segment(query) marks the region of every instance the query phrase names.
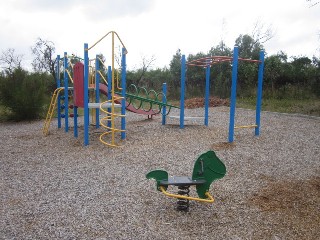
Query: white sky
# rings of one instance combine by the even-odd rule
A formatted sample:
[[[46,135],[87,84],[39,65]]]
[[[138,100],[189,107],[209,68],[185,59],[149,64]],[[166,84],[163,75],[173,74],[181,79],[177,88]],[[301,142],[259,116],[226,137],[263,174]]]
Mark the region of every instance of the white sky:
[[[13,47],[17,53],[23,54],[25,66],[32,61],[30,48],[36,41],[38,37],[54,42],[57,54],[63,55],[63,51],[83,57],[83,45],[86,41],[90,46],[106,33],[112,30],[116,31],[120,36],[128,50],[127,63],[129,69],[133,69],[141,66],[142,58],[150,59],[153,55],[156,60],[153,67],[161,67],[168,66],[177,49],[187,55],[191,53],[195,54],[201,51],[206,53],[222,39],[231,49],[237,37],[241,34],[251,34],[255,23],[259,20],[266,28],[271,26],[275,33],[275,37],[264,44],[268,56],[282,50],[290,56],[315,56],[320,57],[320,4],[310,8],[310,4],[305,0],[245,0],[241,1],[221,0],[94,0],[1,0],[0,7],[0,23],[1,27],[0,40],[0,52]],[[90,58],[101,52],[105,55],[110,54],[111,42],[107,39],[99,44],[89,52]]]

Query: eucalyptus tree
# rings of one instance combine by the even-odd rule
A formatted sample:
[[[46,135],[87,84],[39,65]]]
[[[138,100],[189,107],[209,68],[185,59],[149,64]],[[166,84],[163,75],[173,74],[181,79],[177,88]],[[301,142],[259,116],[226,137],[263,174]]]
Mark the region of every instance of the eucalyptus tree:
[[[11,48],[6,49],[8,50],[2,51],[2,52],[0,56],[0,65],[3,70],[4,74],[12,74],[15,69],[21,68],[21,64],[23,59],[23,55],[19,54],[16,54],[15,49]]]
[[[34,72],[41,72],[39,73],[45,72],[50,73],[55,79],[55,60],[56,58],[54,54],[55,52],[55,46],[53,42],[48,40],[45,40],[41,38],[38,38],[34,46],[31,47],[32,55],[33,53],[34,57],[32,64]]]

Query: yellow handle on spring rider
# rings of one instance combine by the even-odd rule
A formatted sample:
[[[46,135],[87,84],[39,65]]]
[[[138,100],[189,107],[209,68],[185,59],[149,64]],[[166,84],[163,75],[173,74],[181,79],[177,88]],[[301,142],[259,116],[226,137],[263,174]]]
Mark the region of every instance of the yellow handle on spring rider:
[[[158,187],[160,188],[161,192],[165,194],[166,196],[175,198],[184,199],[193,200],[201,202],[211,203],[215,202],[214,201],[213,195],[212,197],[209,192],[206,192],[205,194],[208,198],[209,199],[196,198],[182,195],[176,194],[172,194],[167,192],[163,186]]]

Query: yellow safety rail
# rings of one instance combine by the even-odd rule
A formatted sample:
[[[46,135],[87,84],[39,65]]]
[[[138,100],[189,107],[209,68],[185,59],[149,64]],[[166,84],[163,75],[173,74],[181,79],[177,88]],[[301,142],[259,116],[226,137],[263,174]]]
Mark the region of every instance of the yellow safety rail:
[[[55,90],[52,96],[48,111],[47,113],[45,122],[43,128],[43,133],[46,137],[49,133],[49,130],[52,117],[56,106],[58,97],[60,93],[60,92],[65,88],[61,87]]]
[[[116,81],[117,79],[117,88],[118,90],[122,90],[121,86],[120,88],[119,79],[120,79],[119,76],[119,70],[116,70],[117,76]]]
[[[69,77],[72,83],[73,83],[73,79],[71,75],[69,70],[67,69],[65,69],[65,70]]]
[[[119,83],[119,70],[116,70],[117,76],[116,80],[117,84],[117,88],[118,90],[122,90],[122,89]],[[108,84],[107,80],[101,72],[100,69],[98,72],[101,77],[105,83],[107,86]]]
[[[120,71],[117,69],[115,69],[117,75],[116,79],[117,83],[117,88],[118,90],[122,90],[121,86],[120,88],[119,79],[120,79],[119,76]],[[106,79],[101,72],[101,70],[98,71],[99,74],[102,78],[106,84],[107,86],[108,84]],[[106,68],[104,69],[108,69],[108,68],[104,63],[102,59],[98,57],[97,59],[99,60],[101,64],[104,64],[102,65]]]
[[[201,202],[212,203],[214,202],[214,198],[211,196],[209,192],[206,192],[205,195],[206,195],[208,199],[196,198],[183,195],[175,194],[168,193],[163,186],[160,186],[160,189],[166,196],[174,198],[183,199],[192,200]]]
[[[124,48],[127,49],[123,43],[121,39],[118,34],[114,31],[110,31],[107,33],[102,37],[94,44],[90,47],[89,46],[88,51],[92,49],[94,47],[106,37],[111,33],[112,35],[113,40],[114,38],[114,34],[116,35],[118,39],[121,43]],[[113,56],[114,58],[114,53]]]
[[[102,78],[106,85],[108,85],[108,84],[107,80],[101,72],[100,69],[98,72],[99,74]]]

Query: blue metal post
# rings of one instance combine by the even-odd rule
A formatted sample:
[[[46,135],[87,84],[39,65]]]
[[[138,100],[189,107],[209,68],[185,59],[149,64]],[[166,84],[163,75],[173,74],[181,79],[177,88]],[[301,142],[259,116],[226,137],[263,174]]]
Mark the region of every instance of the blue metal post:
[[[73,109],[74,115],[74,137],[76,137],[77,139],[78,135],[78,107],[76,106],[75,105]]]
[[[262,94],[263,80],[264,62],[264,51],[260,51],[260,55],[259,60],[260,60],[258,72],[258,86],[257,93],[256,112],[256,123],[257,127],[255,129],[255,134],[257,137],[260,133],[260,118],[262,99]]]
[[[210,81],[210,65],[207,65],[206,70],[206,80],[205,97],[205,114],[204,125],[208,126],[208,120],[209,104],[209,97],[210,83],[209,85]]]
[[[68,78],[69,78],[67,73],[68,65],[68,61],[67,52],[64,52],[64,101],[65,109],[64,107],[65,123],[65,132],[68,132],[68,117],[69,119],[68,113],[69,115],[68,110]]]
[[[89,62],[88,49],[88,45],[86,42],[84,45],[84,146],[89,145],[89,118],[88,99],[88,91],[89,73]]]
[[[232,67],[232,84],[231,88],[230,107],[230,112],[229,131],[229,142],[233,142],[234,140],[234,135],[235,117],[236,97],[237,80],[238,70],[238,48],[236,45],[234,48]]]
[[[100,70],[100,64],[99,55],[96,55],[95,70],[95,102],[98,103],[100,102],[100,94],[99,96],[100,90],[99,92],[100,76],[99,72]],[[99,119],[100,109],[98,108],[97,107],[95,111],[96,115],[96,128],[99,128],[100,124],[99,123]]]
[[[183,129],[184,127],[184,108],[185,102],[184,104],[185,96],[185,87],[186,69],[186,62],[185,55],[182,55],[181,62],[181,85],[180,102],[180,128]]]
[[[163,88],[162,92],[163,94],[162,103],[164,104],[162,108],[162,125],[165,125],[166,123],[166,105],[165,105],[167,102],[167,87],[166,83],[163,83]]]
[[[107,98],[109,102],[112,98],[111,94],[112,90],[112,71],[111,66],[108,66],[107,81],[108,79],[107,94]],[[111,128],[111,121],[108,121],[107,124],[108,127]],[[107,108],[107,112],[111,113],[111,108]],[[107,117],[111,117],[111,115],[110,115]]]
[[[122,89],[121,94],[122,98],[121,103],[121,115],[125,116],[126,112],[126,72],[126,56],[127,52],[125,48],[122,48],[122,52],[121,71],[121,87]],[[126,127],[126,119],[125,117],[121,117],[121,130],[123,130],[121,133],[121,139],[125,139],[126,137],[126,131],[125,133]]]
[[[56,62],[57,60],[56,65],[56,78],[57,88],[59,88],[61,87],[60,76],[60,55],[57,55]],[[61,128],[61,97],[59,93],[57,100],[57,114],[58,124],[58,128]]]

